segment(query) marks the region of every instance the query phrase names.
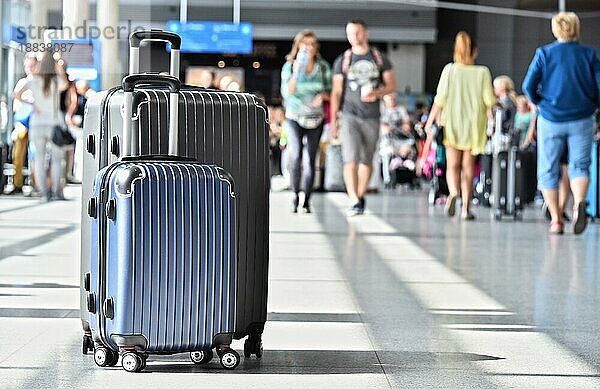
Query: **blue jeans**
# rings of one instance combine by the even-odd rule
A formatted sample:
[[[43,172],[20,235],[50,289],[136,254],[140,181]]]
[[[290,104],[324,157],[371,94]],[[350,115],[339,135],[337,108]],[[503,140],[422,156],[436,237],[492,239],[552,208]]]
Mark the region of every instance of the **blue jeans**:
[[[595,120],[593,116],[583,119],[566,122],[551,122],[538,115],[538,189],[558,189],[560,177],[560,160],[568,147],[568,167],[570,179],[581,178],[588,178],[591,159],[591,149],[595,127]]]
[[[300,126],[296,121],[288,119],[288,128],[289,132],[288,139],[288,149],[291,154],[290,159],[291,186],[294,193],[299,193],[301,177],[304,176],[304,192],[307,200],[309,198],[313,188],[314,182],[314,170],[316,157],[323,129],[323,123],[314,129],[307,129]],[[308,158],[303,158],[303,150],[306,145]],[[303,140],[306,139],[306,144]],[[302,166],[304,160],[304,167]]]

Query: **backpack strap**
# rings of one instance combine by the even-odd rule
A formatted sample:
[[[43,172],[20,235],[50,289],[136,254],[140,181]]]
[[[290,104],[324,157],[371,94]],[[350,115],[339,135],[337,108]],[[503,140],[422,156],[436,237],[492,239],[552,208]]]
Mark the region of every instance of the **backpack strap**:
[[[377,66],[381,76],[382,76],[384,64],[383,57],[380,51],[375,47],[371,46],[370,49],[372,55],[375,60]]]
[[[342,73],[343,77],[342,92],[340,98],[339,111],[342,111],[345,97],[345,93],[347,81],[347,73],[349,69],[351,63],[352,55],[352,49],[348,49],[344,52],[342,60]]]
[[[344,53],[342,63],[342,73],[345,77],[349,69],[351,61],[352,55],[352,51],[351,49],[347,49]]]

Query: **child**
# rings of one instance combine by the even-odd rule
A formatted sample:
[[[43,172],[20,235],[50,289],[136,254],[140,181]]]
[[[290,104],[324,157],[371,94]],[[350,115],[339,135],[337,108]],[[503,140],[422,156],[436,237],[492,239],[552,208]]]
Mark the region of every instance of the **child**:
[[[502,135],[512,135],[515,128],[516,100],[516,95],[514,91],[514,83],[510,77],[503,75],[494,79],[493,84],[495,93],[498,98],[498,102],[496,106],[496,110],[502,110],[502,128],[497,130],[501,130]]]
[[[521,148],[535,147],[534,137],[535,129],[535,120],[536,118],[535,111],[531,109],[531,105],[527,97],[523,95],[519,95],[516,100],[517,102],[517,112],[515,118],[515,130],[520,131],[520,144]]]

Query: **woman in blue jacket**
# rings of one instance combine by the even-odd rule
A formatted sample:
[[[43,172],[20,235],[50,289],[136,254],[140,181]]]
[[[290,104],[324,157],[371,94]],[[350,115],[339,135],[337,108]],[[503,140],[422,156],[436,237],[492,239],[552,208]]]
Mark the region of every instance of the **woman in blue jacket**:
[[[523,83],[523,90],[529,99],[539,108],[538,131],[538,186],[542,191],[552,216],[550,233],[562,234],[564,229],[563,219],[558,204],[558,190],[560,174],[560,159],[568,145],[568,161],[570,181],[574,199],[573,219],[573,230],[576,235],[582,233],[587,225],[586,205],[585,201],[589,183],[589,173],[591,149],[595,129],[594,112],[599,106],[600,74],[600,61],[597,54],[593,48],[579,44],[580,28],[579,18],[573,13],[562,12],[552,17],[552,32],[558,41],[537,49],[533,60]]]

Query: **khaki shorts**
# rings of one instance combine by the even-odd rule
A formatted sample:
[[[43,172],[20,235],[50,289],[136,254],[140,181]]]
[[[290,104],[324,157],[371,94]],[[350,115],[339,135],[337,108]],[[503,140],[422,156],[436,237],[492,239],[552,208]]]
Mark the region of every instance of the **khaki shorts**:
[[[379,134],[380,123],[378,118],[372,118],[364,119],[353,115],[343,114],[341,117],[341,133],[343,158],[344,163],[357,162],[367,165],[371,165],[376,151]]]

